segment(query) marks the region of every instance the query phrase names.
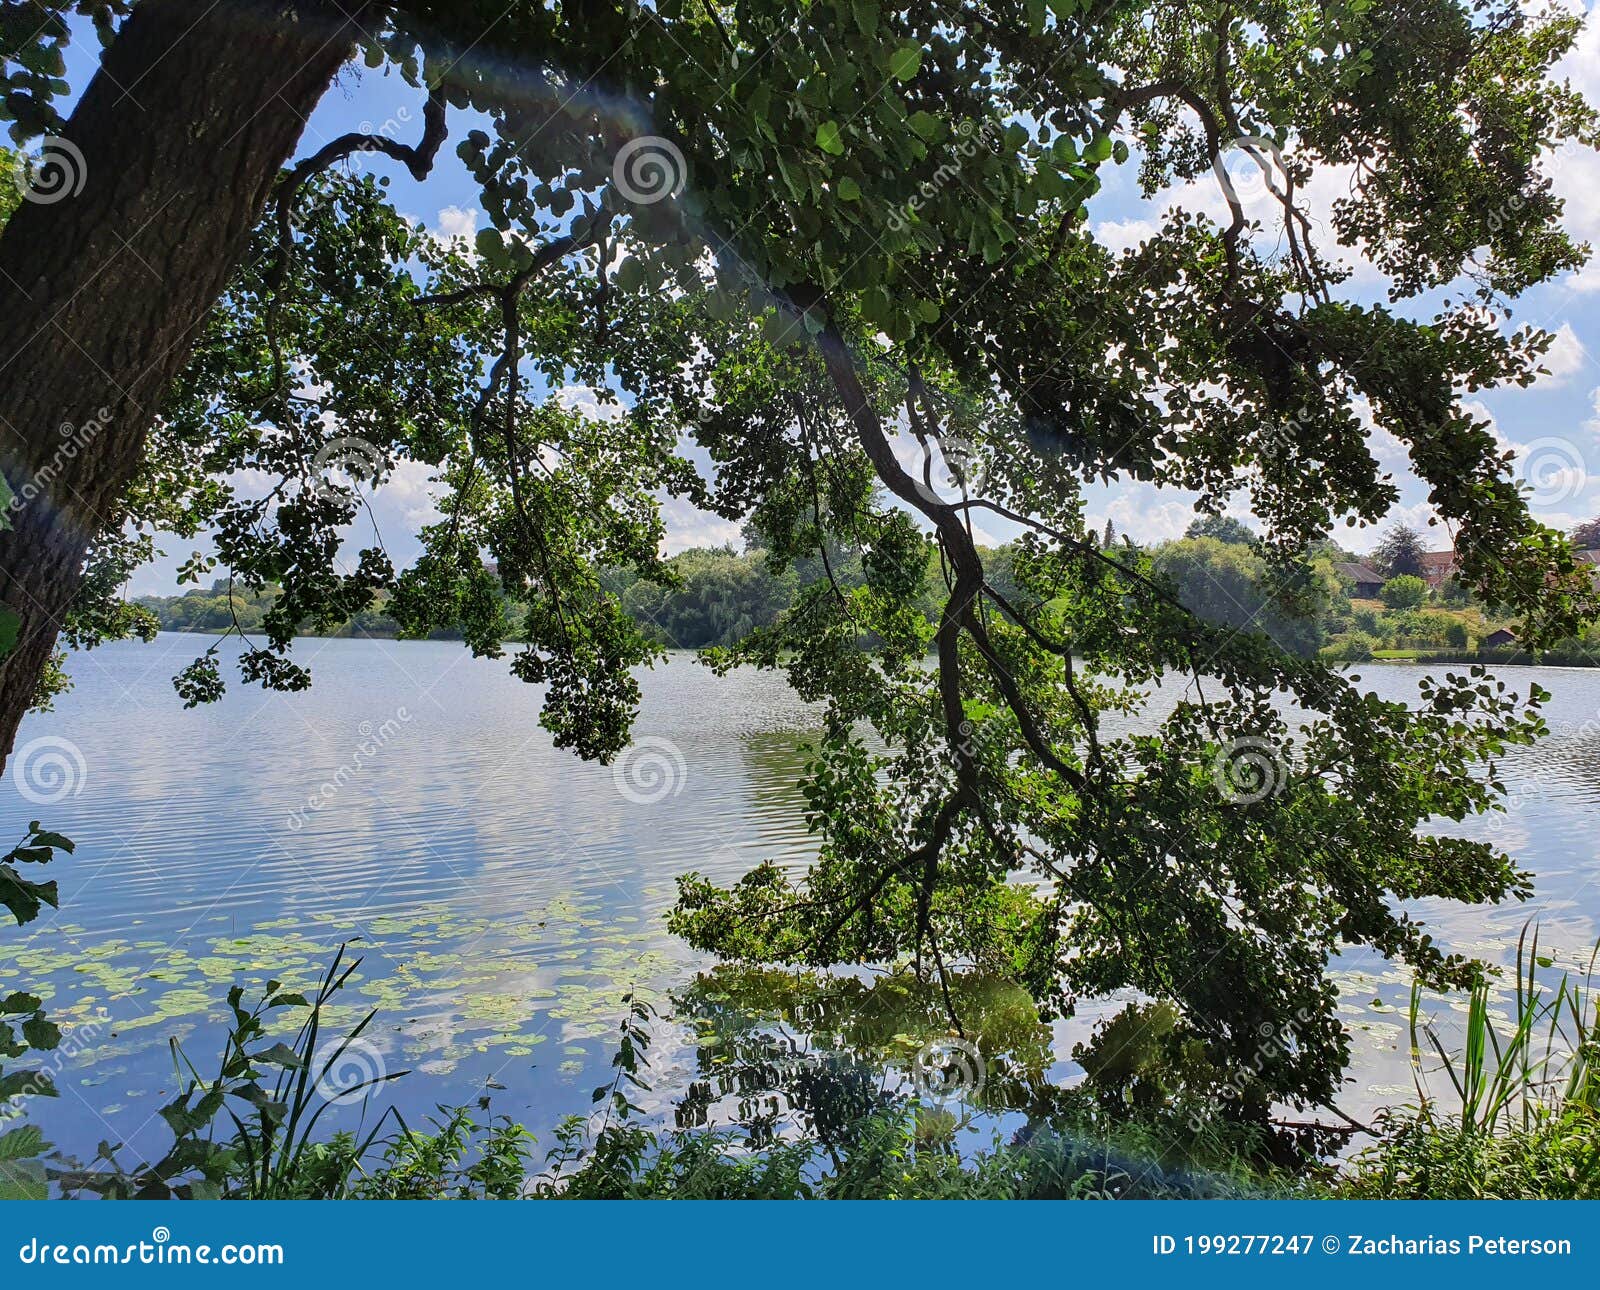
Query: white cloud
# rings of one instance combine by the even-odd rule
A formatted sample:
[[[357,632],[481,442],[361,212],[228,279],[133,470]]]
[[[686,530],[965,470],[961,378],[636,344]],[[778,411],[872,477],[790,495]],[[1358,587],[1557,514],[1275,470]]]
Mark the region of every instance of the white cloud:
[[[1094,236],[1116,253],[1131,249],[1156,234],[1175,208],[1203,216],[1222,227],[1230,225],[1233,216],[1219,177],[1209,170],[1192,181],[1165,189],[1150,199],[1137,203],[1139,213],[1093,223]],[[1385,286],[1389,279],[1358,250],[1340,247],[1334,238],[1333,209],[1336,200],[1350,196],[1355,170],[1352,165],[1314,167],[1308,181],[1296,190],[1296,201],[1312,225],[1318,250],[1328,262],[1342,264],[1352,271],[1348,285]],[[1268,171],[1244,148],[1234,148],[1224,155],[1224,170],[1247,219],[1260,225],[1253,238],[1263,253],[1288,252],[1282,210],[1274,190],[1282,191],[1283,177],[1267,152],[1256,151],[1273,169],[1268,183]]]
[[[1591,492],[1600,479],[1589,472],[1585,447],[1573,434],[1539,434],[1525,442],[1515,441],[1506,434],[1482,402],[1474,400],[1462,403],[1463,409],[1479,420],[1487,420],[1498,449],[1513,453],[1512,475],[1527,496],[1530,510],[1537,519],[1558,528],[1572,527],[1566,512],[1552,509],[1574,503]],[[1592,431],[1600,428],[1600,420],[1590,420],[1583,428]],[[1598,419],[1600,415],[1600,389],[1593,395]]]
[[[1297,194],[1317,235],[1319,251],[1353,271],[1346,286],[1387,286],[1389,278],[1370,261],[1362,250],[1341,247],[1336,243],[1333,216],[1335,201],[1352,196],[1355,170],[1353,166],[1316,166],[1305,186]]]
[[[1102,529],[1106,518],[1111,519],[1119,536],[1124,534],[1143,546],[1180,538],[1197,516],[1191,503],[1177,500],[1160,501],[1161,491],[1149,486],[1139,486],[1110,500],[1103,515],[1089,521],[1097,532]]]
[[[1568,142],[1556,152],[1551,165],[1555,194],[1565,202],[1563,223],[1577,239],[1600,244],[1600,204],[1593,201],[1593,194],[1600,189],[1600,154],[1585,145]],[[1554,79],[1567,81],[1594,105],[1600,106],[1600,21],[1593,8],[1573,48],[1551,69]],[[1594,257],[1567,281],[1567,285],[1581,292],[1600,290],[1600,262]],[[1566,6],[1573,12],[1582,12],[1583,6],[1570,0]]]
[[[451,205],[441,209],[437,216],[437,236],[446,240],[461,238],[472,240],[476,233],[479,214],[477,210]]]
[[[588,385],[574,385],[562,386],[552,392],[550,397],[560,406],[569,411],[575,411],[590,421],[618,421],[626,418],[627,410],[622,403],[614,398],[610,401],[603,401],[599,392]]]
[[[694,547],[718,547],[730,543],[737,548],[742,547],[742,534],[741,525],[700,509],[682,498],[668,498],[663,502],[662,511],[666,529],[663,550],[669,556]]]
[[[1600,103],[1600,22],[1595,21],[1594,10],[1589,10],[1589,18],[1573,47],[1552,69],[1554,79],[1567,80],[1593,102]],[[1574,13],[1583,13],[1586,7],[1575,0],[1567,0],[1563,7]]]
[[[1329,536],[1343,548],[1361,554],[1370,553],[1389,529],[1398,524],[1415,529],[1421,536],[1426,550],[1443,550],[1453,545],[1450,533],[1439,521],[1436,513],[1428,502],[1423,501],[1410,505],[1395,506],[1379,523],[1334,530]]]
[[[1588,366],[1589,357],[1585,348],[1570,323],[1564,322],[1554,334],[1554,338],[1541,363],[1549,375],[1540,378],[1538,384],[1548,387],[1562,383]]]
[[[1580,145],[1568,143],[1556,152],[1551,170],[1554,192],[1564,203],[1562,224],[1575,239],[1593,244],[1600,244],[1600,203],[1593,202],[1593,194],[1600,189],[1600,154]],[[1592,255],[1587,263],[1564,282],[1579,293],[1600,290],[1600,259]]]
[[[408,530],[413,532],[443,519],[443,514],[437,507],[434,467],[422,462],[401,460],[373,495],[373,505],[396,510]]]
[[[1584,430],[1600,436],[1600,386],[1596,386],[1590,393],[1591,408],[1594,415],[1584,422]]]
[[[1132,218],[1124,220],[1107,220],[1093,225],[1093,233],[1101,243],[1114,252],[1120,253],[1135,248],[1155,235],[1159,230],[1159,222],[1154,219]]]
[[[279,476],[263,469],[251,467],[229,472],[222,481],[231,489],[235,497],[242,500],[260,500],[268,497],[281,480]]]

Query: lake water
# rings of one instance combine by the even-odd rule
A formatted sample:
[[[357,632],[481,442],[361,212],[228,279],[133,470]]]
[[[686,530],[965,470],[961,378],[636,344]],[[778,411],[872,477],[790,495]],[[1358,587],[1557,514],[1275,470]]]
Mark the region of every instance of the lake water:
[[[634,750],[613,770],[556,751],[537,723],[538,693],[457,644],[308,639],[297,650],[316,678],[309,693],[271,695],[235,682],[219,704],[184,712],[169,678],[212,641],[166,633],[153,644],[119,643],[70,660],[77,688],[23,725],[12,770],[31,744],[40,788],[64,764],[73,790],[52,805],[32,804],[7,782],[0,825],[16,837],[33,817],[75,839],[78,852],[52,864],[62,908],[24,929],[0,930],[0,986],[41,992],[68,1035],[56,1060],[61,1098],[30,1106],[52,1142],[85,1156],[103,1139],[153,1151],[166,1139],[155,1112],[178,1088],[167,1040],[177,1038],[203,1072],[214,1064],[228,984],[309,980],[346,941],[363,962],[336,1020],[349,1024],[378,1007],[363,1064],[410,1074],[323,1122],[345,1126],[389,1103],[415,1121],[438,1105],[477,1102],[525,1123],[547,1144],[555,1121],[590,1108],[590,1090],[606,1081],[624,993],[634,988],[666,1009],[710,965],[665,931],[676,875],[694,869],[727,881],[765,859],[801,865],[812,852],[796,790],[812,715],[779,677],[749,671],[718,679],[689,655],[675,655],[646,676]],[[1496,839],[1539,875],[1531,903],[1499,908],[1421,907],[1447,946],[1506,962],[1530,916],[1560,967],[1584,968],[1600,924],[1600,670],[1508,669],[1514,688],[1535,680],[1552,692],[1549,741],[1506,760],[1509,812],[1469,826]],[[1352,956],[1338,967],[1358,1051],[1344,1105],[1358,1114],[1412,1095],[1403,1028],[1408,978],[1369,956]],[[686,1087],[718,1064],[714,1033],[737,1011],[747,1028],[763,1025],[757,1000],[790,1018],[806,1010],[766,973],[743,995],[726,973],[701,981],[702,1016],[657,1025],[647,1112],[669,1120]],[[1071,1080],[1070,1051],[1099,1013],[1089,1012],[1047,1034],[1040,1075]],[[1413,696],[1422,668],[1371,664],[1363,679],[1385,697]]]

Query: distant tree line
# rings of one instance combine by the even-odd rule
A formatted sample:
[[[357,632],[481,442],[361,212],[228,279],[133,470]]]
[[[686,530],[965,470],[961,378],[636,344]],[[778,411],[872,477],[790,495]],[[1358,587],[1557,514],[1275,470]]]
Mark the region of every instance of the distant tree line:
[[[808,586],[830,577],[844,590],[861,586],[865,580],[862,552],[831,547],[827,561],[814,556],[778,568],[752,533],[743,552],[731,546],[690,548],[664,562],[673,585],[641,578],[631,569],[606,569],[602,579],[630,616],[662,647],[692,649],[733,645],[757,629],[771,626]],[[163,631],[222,633],[237,625],[246,635],[260,628],[264,616],[281,592],[274,586],[250,590],[221,577],[207,589],[195,588],[181,595],[140,597],[134,606],[154,613]],[[373,606],[344,622],[331,635],[397,637],[402,634],[398,622],[385,611],[386,597],[378,597]],[[1011,549],[994,549],[991,581],[1002,595],[1018,596],[1011,574]],[[936,611],[935,590],[941,579],[936,559],[930,559],[918,604],[931,621]],[[523,606],[513,595],[500,600],[506,639],[513,639]]]
[[[1425,544],[1418,532],[1401,525],[1389,530],[1365,561],[1386,579],[1379,603],[1352,600],[1353,589],[1336,571],[1337,563],[1363,559],[1326,541],[1312,555],[1310,574],[1291,587],[1277,582],[1255,531],[1232,516],[1201,516],[1177,539],[1143,548],[1107,521],[1100,537],[1101,549],[1116,560],[1147,561],[1152,575],[1167,582],[1183,605],[1214,623],[1263,634],[1302,657],[1327,651],[1359,660],[1381,649],[1469,649],[1493,629],[1485,612],[1453,579],[1434,590],[1423,577]],[[604,582],[631,618],[664,648],[698,649],[732,645],[779,620],[807,588],[830,577],[845,591],[864,584],[863,552],[840,547],[783,565],[772,559],[752,529],[741,552],[732,545],[690,548],[664,562],[671,584],[640,577],[633,569],[605,570]],[[134,607],[155,613],[163,631],[221,633],[236,625],[247,634],[257,629],[279,593],[275,587],[247,589],[222,579],[175,597],[141,597]],[[398,637],[401,630],[380,599],[338,627],[335,636]],[[1012,577],[1013,547],[984,548],[989,580],[1010,606],[1027,608]],[[939,606],[943,574],[932,556],[916,601],[931,622]],[[508,595],[500,602],[507,640],[514,638],[522,606]],[[1591,534],[1575,529],[1574,542],[1600,538],[1600,519]]]

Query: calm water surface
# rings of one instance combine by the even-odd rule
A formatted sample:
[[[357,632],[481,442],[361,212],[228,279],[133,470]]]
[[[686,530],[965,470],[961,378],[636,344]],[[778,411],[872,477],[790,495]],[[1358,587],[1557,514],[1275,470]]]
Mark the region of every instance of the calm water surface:
[[[310,693],[271,696],[235,683],[220,704],[184,712],[169,678],[211,641],[166,633],[152,645],[120,643],[71,660],[77,688],[23,726],[17,750],[66,738],[82,752],[73,794],[47,806],[25,801],[11,782],[0,795],[0,826],[16,836],[33,817],[75,839],[78,853],[54,863],[62,910],[0,937],[0,985],[35,989],[67,1031],[58,1074],[61,1099],[34,1103],[36,1117],[56,1144],[89,1155],[101,1138],[154,1150],[166,1139],[154,1112],[176,1089],[169,1037],[207,1071],[221,1040],[219,1004],[231,982],[307,981],[344,942],[364,958],[339,1022],[380,1009],[366,1063],[409,1072],[363,1107],[339,1108],[342,1125],[391,1102],[412,1120],[440,1105],[488,1101],[542,1136],[564,1115],[588,1110],[590,1089],[605,1081],[623,994],[632,987],[664,1004],[709,965],[664,930],[676,875],[694,869],[727,881],[765,859],[800,865],[813,853],[796,788],[812,714],[779,677],[746,671],[720,679],[683,654],[647,673],[635,747],[616,770],[586,764],[554,748],[537,723],[537,693],[507,675],[503,661],[473,660],[459,644],[316,639],[298,646],[316,676]],[[1586,965],[1600,922],[1600,671],[1510,668],[1514,688],[1535,680],[1552,692],[1549,741],[1508,759],[1509,813],[1470,825],[1473,836],[1493,836],[1539,876],[1533,903],[1502,908],[1421,907],[1449,947],[1505,961],[1530,915],[1561,967]],[[1359,1112],[1412,1094],[1401,1030],[1408,979],[1372,956],[1351,956],[1338,967],[1358,1052],[1344,1104]],[[706,1058],[687,1027],[661,1024],[647,1109],[664,1117]],[[1070,1051],[1098,1013],[1058,1026],[1045,1059],[1051,1079],[1071,1079]],[[1422,668],[1369,665],[1363,679],[1385,697],[1413,697]]]

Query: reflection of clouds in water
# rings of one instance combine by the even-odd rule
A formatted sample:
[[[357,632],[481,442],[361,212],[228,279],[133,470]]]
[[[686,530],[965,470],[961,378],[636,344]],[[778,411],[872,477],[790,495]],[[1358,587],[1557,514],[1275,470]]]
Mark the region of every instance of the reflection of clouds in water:
[[[310,695],[268,695],[236,684],[218,706],[181,713],[165,678],[206,639],[166,635],[152,651],[126,646],[95,653],[121,669],[98,688],[86,663],[76,706],[93,697],[92,713],[61,712],[63,724],[92,714],[94,729],[123,753],[106,759],[116,772],[83,806],[77,830],[87,850],[110,839],[135,838],[146,874],[123,873],[107,902],[158,910],[214,893],[219,870],[236,882],[232,894],[256,897],[276,911],[288,900],[314,907],[331,899],[386,907],[394,897],[438,893],[469,882],[492,908],[512,903],[521,895],[589,885],[615,888],[640,904],[662,875],[748,855],[752,865],[771,851],[810,854],[810,842],[790,796],[799,773],[792,734],[767,734],[752,748],[751,732],[803,728],[811,715],[778,678],[743,672],[721,681],[686,655],[675,656],[648,676],[640,732],[662,731],[683,746],[694,773],[671,809],[651,811],[618,799],[610,771],[554,749],[537,723],[540,690],[508,677],[501,662],[472,659],[455,643],[302,642],[317,679]],[[350,771],[350,751],[360,724],[398,703],[415,715],[402,734]],[[337,793],[294,834],[282,826],[290,811],[337,776]]]

